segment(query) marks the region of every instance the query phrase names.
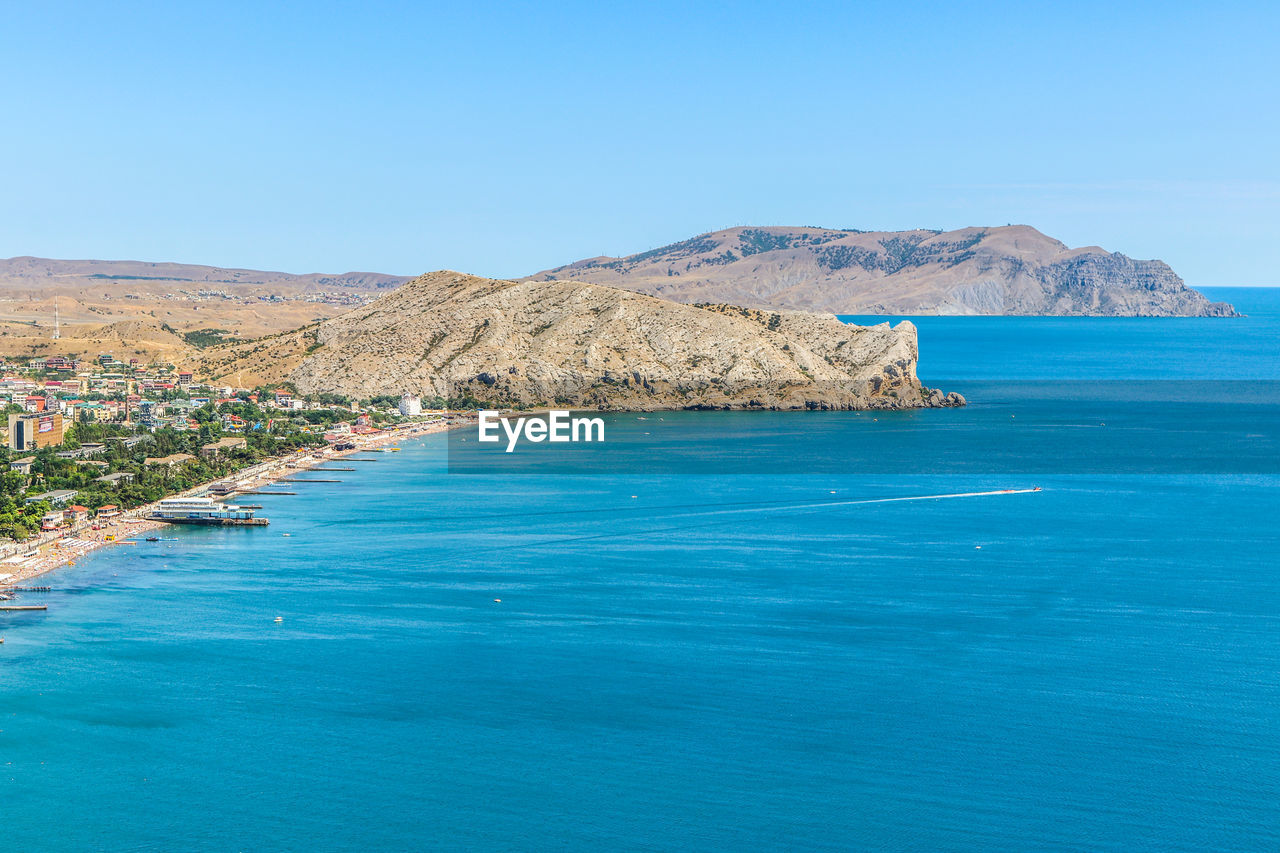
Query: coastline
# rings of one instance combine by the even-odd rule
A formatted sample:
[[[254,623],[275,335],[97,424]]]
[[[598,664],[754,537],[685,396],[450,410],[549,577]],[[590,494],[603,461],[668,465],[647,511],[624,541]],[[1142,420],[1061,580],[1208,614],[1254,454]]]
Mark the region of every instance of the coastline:
[[[164,522],[153,520],[147,517],[155,507],[155,503],[138,506],[94,530],[92,520],[32,543],[18,543],[0,562],[0,594],[61,567],[74,565],[75,561],[105,546],[136,544],[135,537],[165,526]],[[347,456],[394,444],[401,440],[443,432],[461,425],[458,420],[445,420],[406,425],[399,429],[365,436],[353,435],[347,440],[354,444],[353,448],[339,451],[332,448],[308,449],[268,460],[168,497],[187,497],[206,496],[212,484],[234,478],[243,488],[222,497],[228,501],[244,491],[249,491],[275,483],[287,476]]]

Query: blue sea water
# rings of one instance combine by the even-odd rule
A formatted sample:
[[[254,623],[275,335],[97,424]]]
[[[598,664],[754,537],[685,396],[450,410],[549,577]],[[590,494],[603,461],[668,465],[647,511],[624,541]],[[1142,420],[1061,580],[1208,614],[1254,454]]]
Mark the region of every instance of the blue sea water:
[[[853,501],[1017,487],[1006,474],[865,473],[840,467],[841,426],[864,428],[853,413],[733,414],[733,454],[789,436],[800,454],[821,454],[825,464],[760,475],[598,473],[590,476],[448,475],[440,436],[414,442],[328,484],[298,485],[296,496],[263,497],[268,529],[168,531],[177,541],[114,547],[49,576],[48,614],[0,614],[1,849],[14,851],[687,849],[946,850],[1277,850],[1280,836],[1280,477],[1267,472],[1119,475],[1063,469],[1038,478],[1042,493],[873,504]],[[1280,379],[1280,290],[1214,292],[1251,316],[1238,320],[919,318],[922,375],[971,394],[971,409],[922,412],[934,426],[1012,403],[971,392],[1025,379]],[[1071,438],[1050,432],[1037,452],[1050,457]],[[1081,402],[1063,399],[1064,424]]]

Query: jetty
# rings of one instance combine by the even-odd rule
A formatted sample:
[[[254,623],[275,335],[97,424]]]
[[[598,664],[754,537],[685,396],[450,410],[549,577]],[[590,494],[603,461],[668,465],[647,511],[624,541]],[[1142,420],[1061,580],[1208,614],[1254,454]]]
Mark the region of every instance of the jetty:
[[[23,611],[47,611],[47,605],[42,604],[38,605],[0,605],[0,612]]]
[[[298,493],[291,491],[280,491],[258,490],[250,490],[242,492],[238,494],[251,496],[258,495],[270,496],[275,495],[284,496],[295,495]]]
[[[214,526],[268,526],[269,520],[265,518],[196,517],[165,517],[157,515],[151,515],[150,520],[171,524],[180,524]]]
[[[172,524],[188,524],[212,526],[265,526],[270,522],[266,519],[256,518],[253,510],[235,505],[218,503],[207,497],[182,497],[163,499],[156,504],[152,512],[147,516],[149,520]]]
[[[303,479],[291,477],[281,482],[286,482],[290,484],[301,483],[339,483],[343,480],[336,479],[307,478]]]

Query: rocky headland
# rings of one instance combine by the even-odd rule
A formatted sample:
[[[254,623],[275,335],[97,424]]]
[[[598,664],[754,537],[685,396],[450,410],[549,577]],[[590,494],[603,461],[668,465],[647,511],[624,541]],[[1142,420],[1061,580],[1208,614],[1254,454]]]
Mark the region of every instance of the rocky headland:
[[[607,410],[645,410],[707,408],[815,409],[864,409],[957,406],[964,398],[923,387],[915,374],[918,354],[915,326],[907,322],[862,327],[845,324],[831,315],[757,310],[724,304],[687,305],[591,283],[492,280],[444,270],[418,277],[366,307],[287,333],[205,351],[198,365],[201,374],[243,385],[247,382],[289,382],[302,394],[330,392],[362,398],[406,392],[453,401],[467,399],[520,408],[551,406]]]

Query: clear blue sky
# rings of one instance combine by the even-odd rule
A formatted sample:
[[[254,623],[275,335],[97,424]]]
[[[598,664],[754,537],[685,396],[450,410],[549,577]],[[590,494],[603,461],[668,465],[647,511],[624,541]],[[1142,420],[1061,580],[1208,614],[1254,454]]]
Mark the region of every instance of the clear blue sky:
[[[306,271],[373,270],[406,274],[444,267],[510,277],[595,254],[626,254],[737,223],[889,229],[1027,223],[1065,241],[1167,260],[1192,284],[1280,285],[1275,253],[1280,217],[1280,4],[652,3],[239,3],[6,3],[0,34],[1,256],[133,258]]]

